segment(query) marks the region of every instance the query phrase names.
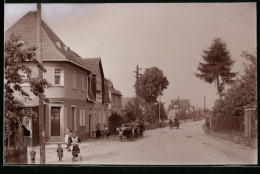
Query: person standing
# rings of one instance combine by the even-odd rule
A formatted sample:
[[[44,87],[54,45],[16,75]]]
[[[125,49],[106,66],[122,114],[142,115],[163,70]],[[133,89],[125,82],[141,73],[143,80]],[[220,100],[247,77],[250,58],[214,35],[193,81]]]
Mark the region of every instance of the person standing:
[[[123,136],[123,132],[122,128],[119,128],[119,136],[122,143]]]
[[[108,139],[109,135],[110,137],[109,130],[108,125],[107,127],[104,123],[104,134],[107,138]]]
[[[68,149],[69,148],[69,144],[70,132],[70,128],[67,128],[65,131],[65,142],[67,147],[65,148]]]
[[[101,132],[99,127],[97,127],[96,134],[96,138],[99,139],[100,139],[101,135]]]
[[[58,144],[57,152],[57,156],[59,159],[59,161],[62,161],[63,154],[63,150],[61,146],[61,144]]]

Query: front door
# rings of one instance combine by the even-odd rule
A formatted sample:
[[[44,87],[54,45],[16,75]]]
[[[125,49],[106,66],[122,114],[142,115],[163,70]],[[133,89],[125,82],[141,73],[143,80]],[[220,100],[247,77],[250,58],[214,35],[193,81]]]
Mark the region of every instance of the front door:
[[[58,107],[51,107],[51,136],[60,136],[60,109],[62,108]]]

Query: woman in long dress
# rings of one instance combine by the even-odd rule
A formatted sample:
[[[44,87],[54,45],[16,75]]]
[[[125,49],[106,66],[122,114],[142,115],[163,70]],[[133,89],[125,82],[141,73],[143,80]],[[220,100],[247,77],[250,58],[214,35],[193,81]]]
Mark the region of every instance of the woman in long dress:
[[[66,149],[70,148],[69,147],[69,143],[70,133],[70,131],[71,133],[70,128],[67,128],[65,132],[65,142],[67,146]]]

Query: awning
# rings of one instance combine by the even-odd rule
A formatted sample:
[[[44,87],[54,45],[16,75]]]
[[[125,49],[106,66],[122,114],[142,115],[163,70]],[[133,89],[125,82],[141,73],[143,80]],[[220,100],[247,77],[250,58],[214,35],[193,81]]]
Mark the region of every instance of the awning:
[[[21,102],[22,103],[22,107],[34,107],[39,105],[39,101],[38,97],[31,97],[31,99],[26,98],[28,99],[26,99],[21,97],[15,97],[15,100],[17,100]]]

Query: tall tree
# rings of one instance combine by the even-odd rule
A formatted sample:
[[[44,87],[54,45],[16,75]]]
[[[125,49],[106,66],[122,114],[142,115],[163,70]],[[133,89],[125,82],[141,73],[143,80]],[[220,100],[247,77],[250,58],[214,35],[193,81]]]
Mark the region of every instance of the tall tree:
[[[30,84],[30,89],[33,94],[37,96],[44,91],[45,88],[51,87],[51,84],[48,83],[46,79],[41,79],[32,76],[32,69],[26,65],[29,62],[33,62],[36,66],[40,68],[46,73],[46,69],[39,63],[35,57],[35,53],[36,47],[25,47],[23,41],[20,40],[20,37],[11,34],[10,39],[5,42],[5,48],[4,52],[5,60],[4,78],[5,108],[5,115],[4,119],[5,131],[5,138],[10,135],[14,134],[16,132],[18,123],[22,123],[21,122],[24,115],[20,107],[22,104],[15,100],[14,92],[18,92],[20,96],[25,98],[30,99],[30,95],[21,87],[21,84],[26,83]],[[48,99],[44,97],[45,101],[48,101]]]
[[[202,57],[205,62],[205,63],[200,62],[198,68],[197,68],[200,73],[195,73],[196,77],[197,77],[211,84],[214,82],[216,84],[218,93],[220,97],[221,98],[223,94],[225,85],[227,84],[231,84],[233,81],[233,79],[236,75],[236,73],[230,71],[234,62],[231,58],[230,54],[226,47],[226,43],[222,42],[220,38],[215,38],[212,43],[210,47],[207,48],[209,49],[203,50],[203,52]]]
[[[142,99],[137,100],[137,99],[135,96],[133,99],[129,100],[125,107],[124,108],[126,112],[125,117],[124,115],[124,120],[127,122],[137,121],[141,121],[143,120],[147,121],[151,123],[156,120],[158,120],[158,114],[155,108],[154,108],[149,104]],[[138,106],[137,104],[138,101]]]
[[[139,80],[138,95],[143,98],[146,102],[151,103],[149,104],[155,103],[159,93],[159,86],[161,86],[161,90],[167,89],[167,87],[169,84],[169,83],[166,77],[162,71],[157,67],[153,67],[145,69],[145,71],[141,76],[140,74]],[[135,87],[137,84],[136,82]]]
[[[256,56],[252,54],[247,52],[243,52],[241,56],[245,58],[247,60],[244,64],[245,69],[244,70],[244,74],[239,78],[235,81],[230,89],[228,89],[227,94],[223,100],[217,100],[214,105],[213,110],[213,115],[220,116],[240,116],[244,114],[244,106],[251,105],[256,106],[257,104],[257,60]]]
[[[168,118],[167,114],[166,113],[165,106],[164,108],[164,103],[158,102],[155,106],[155,108],[154,108],[157,114],[157,118],[159,118],[159,107],[160,109],[160,119],[163,120],[167,120]],[[159,106],[160,103],[160,108]]]

